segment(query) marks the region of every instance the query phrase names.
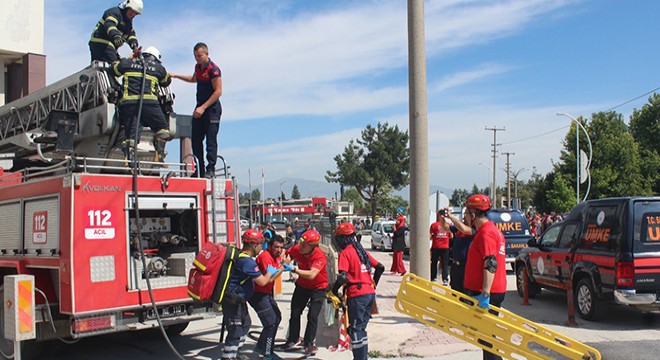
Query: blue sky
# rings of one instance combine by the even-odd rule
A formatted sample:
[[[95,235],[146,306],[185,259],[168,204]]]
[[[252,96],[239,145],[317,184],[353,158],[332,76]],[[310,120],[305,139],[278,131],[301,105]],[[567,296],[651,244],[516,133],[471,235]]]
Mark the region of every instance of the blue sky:
[[[145,0],[144,14],[136,18],[135,27],[141,45],[159,47],[165,67],[171,72],[193,74],[192,46],[200,40],[209,44],[210,56],[223,70],[223,114],[219,138],[220,152],[241,184],[248,184],[248,169],[252,169],[252,184],[259,183],[262,167],[267,181],[296,178],[324,181],[325,170],[336,170],[333,159],[367,125],[385,122],[408,130],[407,2],[403,0],[322,1],[302,0],[180,1]],[[491,149],[493,134],[484,127],[506,128],[496,136],[500,152],[511,152],[511,170],[534,169],[544,175],[558,157],[570,120],[555,114],[559,112],[588,117],[594,112],[608,110],[658,87],[657,75],[660,2],[649,0],[518,0],[425,0],[429,161],[430,183],[447,188],[470,188],[474,182],[481,187],[489,185],[489,170],[479,162],[492,166]],[[46,30],[47,80],[49,84],[86,66],[89,62],[88,37],[103,11],[119,1],[46,0],[45,5]],[[176,80],[171,87],[176,94],[175,111],[182,114],[192,113],[196,86]],[[627,118],[646,103],[646,96],[615,109]],[[498,156],[497,184],[505,184],[504,156]],[[170,157],[179,158],[175,146],[169,146]],[[293,183],[287,182],[282,190],[289,195]],[[522,171],[518,179],[527,179],[532,171]]]

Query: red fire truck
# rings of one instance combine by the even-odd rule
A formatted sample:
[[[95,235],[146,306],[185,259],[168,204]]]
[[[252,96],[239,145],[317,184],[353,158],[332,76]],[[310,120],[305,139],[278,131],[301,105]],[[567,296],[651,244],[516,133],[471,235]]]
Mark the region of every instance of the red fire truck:
[[[0,153],[11,154],[14,164],[13,172],[0,172],[0,275],[23,274],[35,275],[37,341],[56,338],[81,338],[107,333],[157,327],[159,319],[169,334],[181,333],[190,321],[214,316],[213,309],[193,302],[186,292],[187,277],[196,253],[206,241],[234,243],[240,230],[237,221],[236,186],[225,170],[224,176],[208,179],[195,178],[189,164],[153,162],[152,133],[144,129],[138,149],[139,167],[131,171],[126,166],[121,152],[113,146],[119,132],[113,104],[108,101],[109,82],[105,71],[96,64],[24,98],[0,107]],[[13,354],[12,342],[0,341],[0,349],[6,354]],[[171,96],[168,89],[160,89],[164,105]],[[172,129],[176,131],[174,116],[168,112]]]

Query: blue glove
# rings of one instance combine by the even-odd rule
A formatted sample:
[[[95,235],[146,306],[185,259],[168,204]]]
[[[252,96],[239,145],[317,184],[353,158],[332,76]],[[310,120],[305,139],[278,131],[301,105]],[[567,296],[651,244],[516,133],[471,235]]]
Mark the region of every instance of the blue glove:
[[[271,276],[274,276],[278,271],[279,270],[271,265],[268,265],[267,270],[267,272],[271,274]]]
[[[481,308],[488,309],[489,311],[490,307],[490,303],[489,305],[490,297],[486,297],[482,294],[480,294],[472,297],[478,301],[478,306]]]
[[[283,264],[284,270],[285,271],[293,271],[294,269],[294,267],[292,265],[288,264]]]

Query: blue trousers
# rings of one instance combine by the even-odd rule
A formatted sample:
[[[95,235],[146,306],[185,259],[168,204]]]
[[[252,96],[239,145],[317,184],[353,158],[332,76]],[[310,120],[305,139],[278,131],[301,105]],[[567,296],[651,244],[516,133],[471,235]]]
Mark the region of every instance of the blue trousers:
[[[278,327],[282,319],[282,316],[278,306],[272,294],[268,294],[257,292],[255,292],[249,301],[250,305],[254,308],[262,324],[263,328],[257,343],[256,348],[260,350],[264,355],[268,355],[272,354],[276,335]]]
[[[200,164],[200,176],[204,177],[206,171],[215,171],[218,148],[217,137],[219,130],[222,108],[219,101],[208,108],[200,118],[192,120],[192,131],[191,142],[193,154],[198,160]],[[203,141],[206,140],[206,157],[207,163],[205,167]]]
[[[348,333],[351,339],[351,344],[354,360],[368,360],[368,340],[366,328],[371,317],[371,312],[375,299],[375,294],[367,294],[347,299],[347,303],[349,323]]]
[[[224,344],[221,359],[225,359],[228,360],[237,358],[240,349],[244,343],[248,332],[251,326],[251,320],[248,312],[246,303],[230,304],[223,302],[223,322],[227,331],[227,334],[224,340]]]

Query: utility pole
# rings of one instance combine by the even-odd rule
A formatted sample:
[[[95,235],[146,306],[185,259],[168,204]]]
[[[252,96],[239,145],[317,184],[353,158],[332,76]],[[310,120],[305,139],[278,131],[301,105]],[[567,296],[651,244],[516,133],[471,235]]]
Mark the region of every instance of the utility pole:
[[[515,153],[509,152],[503,152],[504,155],[506,155],[506,160],[507,188],[507,200],[508,208],[511,208],[512,205],[511,200],[511,192],[510,171],[510,155],[515,155]]]
[[[409,75],[409,118],[410,140],[410,217],[411,221],[410,232],[410,262],[411,272],[423,278],[429,278],[430,274],[429,259],[428,230],[430,225],[428,216],[429,208],[428,137],[426,66],[424,20],[424,1],[418,0],[408,0],[408,53]]]
[[[493,141],[492,145],[493,147],[492,154],[493,159],[492,176],[493,179],[492,184],[492,197],[491,201],[493,207],[497,208],[497,194],[496,171],[497,147],[497,146],[501,144],[497,144],[496,137],[497,131],[505,131],[505,128],[496,128],[495,126],[491,128],[486,127],[485,130],[489,131],[493,131]]]

